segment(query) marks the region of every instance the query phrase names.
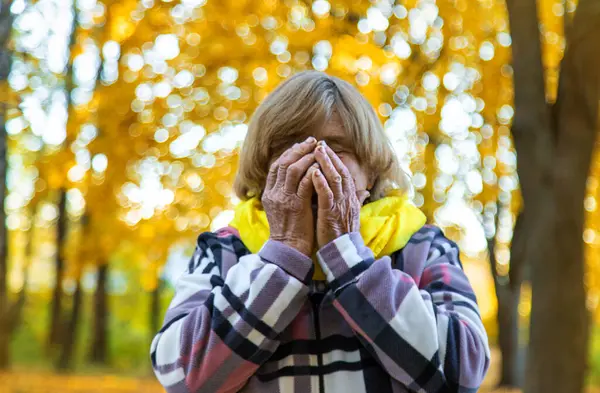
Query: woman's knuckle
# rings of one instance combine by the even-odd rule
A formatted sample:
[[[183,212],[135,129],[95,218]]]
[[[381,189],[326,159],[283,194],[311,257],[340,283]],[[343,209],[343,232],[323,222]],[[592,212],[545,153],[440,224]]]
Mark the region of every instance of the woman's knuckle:
[[[285,176],[285,175],[287,171],[287,166],[283,166],[283,165],[279,167],[278,172],[278,176]]]
[[[291,165],[288,169],[288,174],[293,176],[297,176],[301,174],[301,168],[297,165]]]

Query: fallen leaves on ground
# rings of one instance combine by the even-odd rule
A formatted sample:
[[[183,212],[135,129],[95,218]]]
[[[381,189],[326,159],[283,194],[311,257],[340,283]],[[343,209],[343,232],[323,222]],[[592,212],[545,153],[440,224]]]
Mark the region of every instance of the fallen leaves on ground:
[[[156,381],[150,378],[146,379],[127,378],[108,375],[96,376],[61,375],[46,373],[38,373],[16,372],[14,373],[0,373],[0,393],[139,393],[164,393],[164,391]]]

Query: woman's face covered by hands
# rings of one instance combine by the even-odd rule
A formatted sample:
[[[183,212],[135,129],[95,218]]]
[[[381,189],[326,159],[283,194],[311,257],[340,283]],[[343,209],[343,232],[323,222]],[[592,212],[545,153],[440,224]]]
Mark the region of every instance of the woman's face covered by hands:
[[[372,188],[376,175],[368,173],[368,170],[360,164],[354,152],[354,148],[350,139],[344,129],[339,115],[335,114],[320,130],[315,130],[314,135],[306,135],[315,137],[318,142],[325,142],[326,146],[337,155],[348,171],[354,182],[354,187],[362,204],[368,196],[368,191]],[[313,207],[316,214],[317,207],[317,195],[315,190],[313,193]],[[272,164],[283,152],[276,152],[269,163]]]
[[[354,152],[354,147],[346,134],[339,116],[335,115],[319,130],[315,130],[314,137],[317,143],[298,158],[298,163],[293,166],[305,168],[303,179],[310,174],[312,196],[309,207],[312,212],[312,217],[304,217],[315,226],[316,245],[321,246],[343,234],[359,230],[359,215],[360,207],[369,196],[369,190],[373,184],[374,176],[361,166]],[[294,145],[286,151],[285,155],[275,154],[271,162],[277,161],[284,161],[290,157],[290,151],[298,150],[300,146],[305,146],[306,142]]]

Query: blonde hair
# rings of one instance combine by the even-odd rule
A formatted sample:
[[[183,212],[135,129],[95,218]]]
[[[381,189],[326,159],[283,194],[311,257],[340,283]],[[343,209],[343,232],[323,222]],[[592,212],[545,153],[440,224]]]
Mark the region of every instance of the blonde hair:
[[[239,155],[239,164],[234,186],[235,193],[242,201],[262,194],[269,169],[269,164],[275,152],[280,152],[309,136],[325,124],[337,112],[349,137],[359,164],[365,166],[368,173],[377,176],[370,191],[370,201],[379,199],[392,190],[406,192],[410,190],[409,179],[400,166],[396,155],[373,108],[357,89],[347,82],[321,72],[313,71],[305,71],[296,74],[283,82],[270,94],[264,100],[256,110],[249,124],[249,129]]]

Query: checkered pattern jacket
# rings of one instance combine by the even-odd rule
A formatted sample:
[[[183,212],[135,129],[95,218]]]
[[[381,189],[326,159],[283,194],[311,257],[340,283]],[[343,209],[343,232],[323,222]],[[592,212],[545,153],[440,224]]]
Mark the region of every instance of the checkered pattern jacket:
[[[414,234],[403,250],[376,260],[358,232],[341,236],[318,251],[317,257],[328,281],[312,281],[313,264],[310,258],[279,242],[269,240],[257,254],[250,253],[232,228],[199,235],[195,252],[185,272],[176,284],[176,293],[167,311],[163,326],[151,344],[151,359],[156,376],[169,393],[208,392],[313,393],[476,392],[489,366],[490,350],[475,296],[461,265],[457,245],[445,238],[438,228],[427,225]]]

